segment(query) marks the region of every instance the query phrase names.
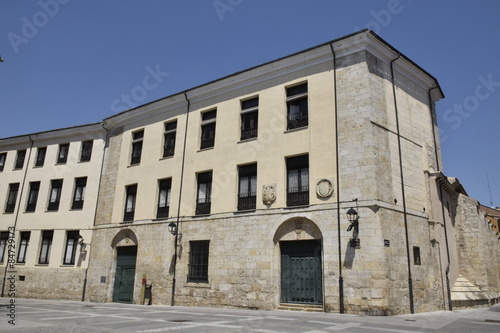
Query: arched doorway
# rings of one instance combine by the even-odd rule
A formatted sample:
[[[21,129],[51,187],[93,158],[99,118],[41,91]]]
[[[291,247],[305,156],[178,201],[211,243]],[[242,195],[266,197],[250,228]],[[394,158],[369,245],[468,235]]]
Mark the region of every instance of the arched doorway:
[[[113,294],[112,301],[122,303],[133,303],[134,297],[135,275],[137,252],[137,240],[135,234],[130,230],[122,230],[117,234],[113,240],[112,245],[116,250],[116,265],[114,282],[113,287]]]
[[[304,218],[293,218],[282,223],[275,234],[274,241],[280,252],[280,263],[281,267],[280,282],[280,303],[289,303],[318,305],[323,304],[323,285],[322,262],[322,235],[316,224],[309,220]]]

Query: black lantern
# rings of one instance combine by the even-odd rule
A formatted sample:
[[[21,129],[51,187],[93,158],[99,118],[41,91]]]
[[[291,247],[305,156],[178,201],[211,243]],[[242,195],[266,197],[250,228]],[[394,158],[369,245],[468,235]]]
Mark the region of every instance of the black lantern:
[[[348,228],[347,231],[351,231],[354,227],[355,232],[358,233],[358,215],[357,211],[353,208],[351,208],[347,211],[346,215],[347,214],[348,221],[351,223]]]
[[[177,235],[177,225],[173,222],[172,222],[168,225],[168,229],[171,234],[175,236]]]

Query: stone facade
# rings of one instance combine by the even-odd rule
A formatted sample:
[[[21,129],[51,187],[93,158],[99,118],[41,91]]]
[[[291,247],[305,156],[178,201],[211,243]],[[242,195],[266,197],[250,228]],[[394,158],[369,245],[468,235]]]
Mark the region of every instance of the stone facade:
[[[440,171],[442,165],[434,104],[443,96],[436,79],[370,31],[363,31],[206,84],[104,119],[102,124],[107,133],[98,194],[89,250],[88,270],[73,270],[73,276],[61,276],[61,285],[73,291],[83,282],[87,301],[142,303],[148,297],[150,304],[276,309],[294,303],[334,312],[386,315],[440,310],[460,305],[456,299],[457,283],[469,284],[482,291],[488,305],[498,297],[499,245],[495,235],[480,226],[472,204],[457,184],[449,181]],[[308,106],[306,122],[290,129],[292,103],[298,98]],[[256,111],[258,115],[258,130],[253,138],[242,138],[245,114]],[[241,210],[240,199],[248,194],[240,189],[252,182],[253,205]],[[202,148],[206,124],[215,124],[212,147]],[[359,230],[348,230],[350,224],[345,215],[349,208],[357,209]],[[241,170],[255,164],[253,181],[242,176]],[[242,110],[244,102],[258,98],[258,107]],[[300,179],[303,186],[300,198],[290,187]],[[289,169],[300,168],[301,176],[294,179]],[[297,98],[293,92],[294,87],[303,87]],[[175,132],[175,144],[165,138]],[[78,294],[68,292],[66,297],[77,299]],[[145,286],[150,286],[151,296],[146,297]],[[35,295],[43,287],[26,292]],[[483,252],[483,244],[489,244],[488,253]],[[177,227],[175,238],[168,230]],[[298,292],[297,283],[307,292]],[[300,199],[298,205],[288,198]]]

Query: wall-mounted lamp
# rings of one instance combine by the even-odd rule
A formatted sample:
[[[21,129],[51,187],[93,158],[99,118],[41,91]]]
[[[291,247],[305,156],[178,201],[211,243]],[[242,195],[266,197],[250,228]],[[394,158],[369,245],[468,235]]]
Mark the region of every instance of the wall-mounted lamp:
[[[178,235],[177,234],[177,224],[173,222],[171,222],[168,226],[168,231],[174,236]]]
[[[82,234],[79,234],[76,236],[77,242],[81,247],[81,250],[84,250],[88,244],[84,242],[84,240],[83,236],[80,235]]]
[[[350,223],[349,227],[348,227],[347,231],[351,231],[354,227],[354,230],[357,234],[359,231],[359,226],[358,222],[359,218],[357,210],[351,207],[347,212],[347,218]],[[357,199],[352,200],[355,201],[357,206]]]

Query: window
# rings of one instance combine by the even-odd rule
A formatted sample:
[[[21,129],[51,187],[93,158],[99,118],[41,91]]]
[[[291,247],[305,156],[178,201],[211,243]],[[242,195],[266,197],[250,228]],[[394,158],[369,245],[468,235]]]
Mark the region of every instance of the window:
[[[76,251],[78,243],[79,237],[79,231],[67,231],[67,236],[65,249],[65,253],[63,261],[64,266],[65,265],[74,265],[75,263]]]
[[[93,145],[93,141],[91,140],[87,141],[82,141],[81,145],[80,162],[87,162],[91,160],[92,150]]]
[[[5,253],[9,236],[9,232],[0,232],[0,263],[4,262],[5,257]]]
[[[72,205],[71,209],[82,209],[84,201],[86,186],[87,181],[87,177],[82,177],[80,178],[75,178],[75,190],[74,192]]]
[[[309,174],[308,155],[304,155],[296,157],[287,158],[287,206],[309,205]]]
[[[196,210],[195,214],[198,215],[206,214],[210,214],[211,208],[211,198],[212,176],[212,172],[199,173],[197,178],[198,180],[198,184],[197,199]]]
[[[169,211],[171,191],[171,179],[162,179],[164,180],[159,180],[159,192],[157,212],[157,218],[163,218],[168,217]]]
[[[143,130],[133,133],[132,147],[131,164],[131,165],[138,164],[140,163],[141,159],[143,142],[144,132]]]
[[[203,113],[202,114],[201,140],[200,149],[203,149],[213,147],[215,142],[216,115],[216,110],[207,112]]]
[[[308,126],[308,90],[307,83],[305,83],[300,85],[291,87],[286,89],[287,97],[287,130]]]
[[[245,210],[256,209],[257,179],[257,164],[250,164],[252,165],[239,166],[239,177],[238,206],[238,210]]]
[[[40,252],[39,260],[38,264],[49,264],[49,260],[52,242],[53,236],[53,231],[51,230],[47,230],[42,232],[42,242]]]
[[[19,150],[18,152],[17,150],[17,155],[16,159],[15,168],[16,170],[21,169],[23,168],[26,154],[26,150]]]
[[[164,140],[164,144],[163,157],[169,157],[174,155],[175,145],[176,133],[177,121],[173,121],[165,124]]]
[[[45,147],[39,147],[37,150],[37,154],[35,163],[35,167],[42,167],[44,164],[46,153],[47,148]]]
[[[40,184],[39,180],[38,182],[30,182],[29,187],[28,201],[27,204],[26,208],[26,212],[34,212],[36,209],[37,200],[39,192]]]
[[[203,241],[190,241],[190,254],[189,267],[188,282],[208,282],[208,270],[209,248],[209,240]]]
[[[21,232],[20,235],[19,250],[18,252],[17,263],[25,263],[26,261],[26,256],[30,238],[30,232],[28,231],[26,232]]]
[[[6,203],[5,213],[13,213],[15,209],[18,191],[19,189],[19,183],[11,183],[13,184],[9,184],[9,191],[7,199],[7,205]]]
[[[413,247],[414,264],[417,265],[421,265],[421,264],[420,247]]]
[[[3,171],[5,165],[7,153],[0,153],[0,172]]]
[[[67,161],[69,149],[69,143],[65,144],[60,144],[59,146],[59,150],[57,160],[57,164],[65,164]]]
[[[134,219],[135,207],[137,191],[137,185],[130,185],[126,187],[126,200],[125,205],[124,216],[123,220],[126,221],[133,221]]]
[[[59,207],[60,200],[63,182],[62,178],[56,180],[51,180],[51,189],[49,197],[49,202],[47,210],[52,211],[57,211]]]
[[[258,97],[252,99],[241,102],[241,140],[243,140],[257,137],[258,127],[258,105],[259,101]]]

